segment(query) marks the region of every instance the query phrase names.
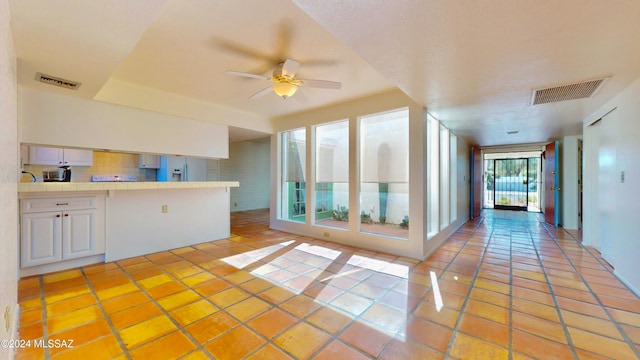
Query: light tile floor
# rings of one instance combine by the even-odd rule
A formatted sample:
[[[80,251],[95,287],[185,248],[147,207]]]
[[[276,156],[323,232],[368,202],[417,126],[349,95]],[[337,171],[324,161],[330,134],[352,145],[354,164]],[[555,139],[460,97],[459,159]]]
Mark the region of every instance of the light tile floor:
[[[22,339],[73,340],[73,348],[31,348],[19,350],[17,359],[234,359],[509,359],[631,359],[640,358],[640,299],[615,278],[595,250],[582,247],[569,232],[542,225],[537,214],[490,211],[483,218],[466,223],[429,259],[422,261],[339,245],[268,229],[267,211],[232,213],[232,238],[114,262],[22,279],[19,283],[19,299],[22,310],[20,334]]]

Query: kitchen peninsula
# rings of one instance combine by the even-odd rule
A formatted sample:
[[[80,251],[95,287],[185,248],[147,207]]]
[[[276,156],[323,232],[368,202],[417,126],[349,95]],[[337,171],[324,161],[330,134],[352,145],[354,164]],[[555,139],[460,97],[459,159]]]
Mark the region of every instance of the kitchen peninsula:
[[[202,181],[198,182],[116,182],[22,183],[18,184],[21,212],[21,276],[25,276],[70,268],[98,262],[113,261],[230,237],[230,211],[229,188],[240,186],[236,181]]]

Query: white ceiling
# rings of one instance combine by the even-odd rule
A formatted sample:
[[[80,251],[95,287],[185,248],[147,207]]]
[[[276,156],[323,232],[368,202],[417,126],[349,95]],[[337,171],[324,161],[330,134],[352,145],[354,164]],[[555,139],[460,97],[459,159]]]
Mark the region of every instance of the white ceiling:
[[[399,1],[294,0],[211,0],[101,1],[79,0],[11,0],[12,28],[18,60],[18,82],[24,86],[132,106],[137,105],[125,91],[116,91],[124,83],[150,96],[157,93],[248,113],[268,123],[271,118],[358,98],[397,87],[472,144],[489,145],[541,142],[567,135],[581,134],[581,120],[640,76],[640,1],[567,0]],[[303,63],[298,77],[342,81],[341,90],[305,88],[286,101],[272,93],[258,100],[246,99],[268,85],[259,80],[240,78],[225,74],[225,69],[268,74],[276,63],[289,57]],[[531,89],[593,79],[604,76],[612,76],[593,98],[530,107]],[[34,82],[36,71],[82,82],[80,89],[73,92]],[[264,136],[264,132],[241,125],[231,126],[231,141]],[[199,115],[176,104],[172,114],[235,125],[232,119],[218,119],[204,112]],[[108,89],[111,95],[107,97],[100,89]],[[167,111],[166,104],[156,111]],[[517,129],[519,134],[506,135]]]

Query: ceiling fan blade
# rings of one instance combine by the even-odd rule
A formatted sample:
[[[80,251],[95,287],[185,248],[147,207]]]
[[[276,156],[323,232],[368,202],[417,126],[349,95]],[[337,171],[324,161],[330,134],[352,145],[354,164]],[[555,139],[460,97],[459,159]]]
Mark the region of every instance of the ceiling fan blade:
[[[230,70],[227,70],[226,73],[232,75],[240,76],[245,77],[258,79],[263,80],[270,80],[270,78],[266,76],[257,74],[248,73]]]
[[[289,59],[287,59],[284,63],[282,69],[282,75],[291,77],[295,77],[295,75],[298,71],[301,64],[297,61]]]
[[[297,79],[302,83],[301,86],[311,87],[313,88],[334,89],[340,89],[341,87],[341,83],[339,82],[325,80],[303,79]]]
[[[261,52],[251,48],[235,43],[222,39],[214,39],[214,45],[222,49],[235,54],[243,56],[252,58],[265,60],[274,66],[278,64],[278,58],[275,56]]]
[[[264,96],[272,91],[272,89],[270,86],[259,91],[248,98],[250,100],[252,100],[260,98]]]

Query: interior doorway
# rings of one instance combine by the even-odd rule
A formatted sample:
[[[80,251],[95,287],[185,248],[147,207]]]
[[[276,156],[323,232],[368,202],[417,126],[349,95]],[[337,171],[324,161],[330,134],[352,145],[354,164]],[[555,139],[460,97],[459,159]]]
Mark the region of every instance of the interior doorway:
[[[502,153],[490,153],[484,155],[483,198],[483,207],[496,209],[537,212],[541,212],[541,151],[534,152]]]

